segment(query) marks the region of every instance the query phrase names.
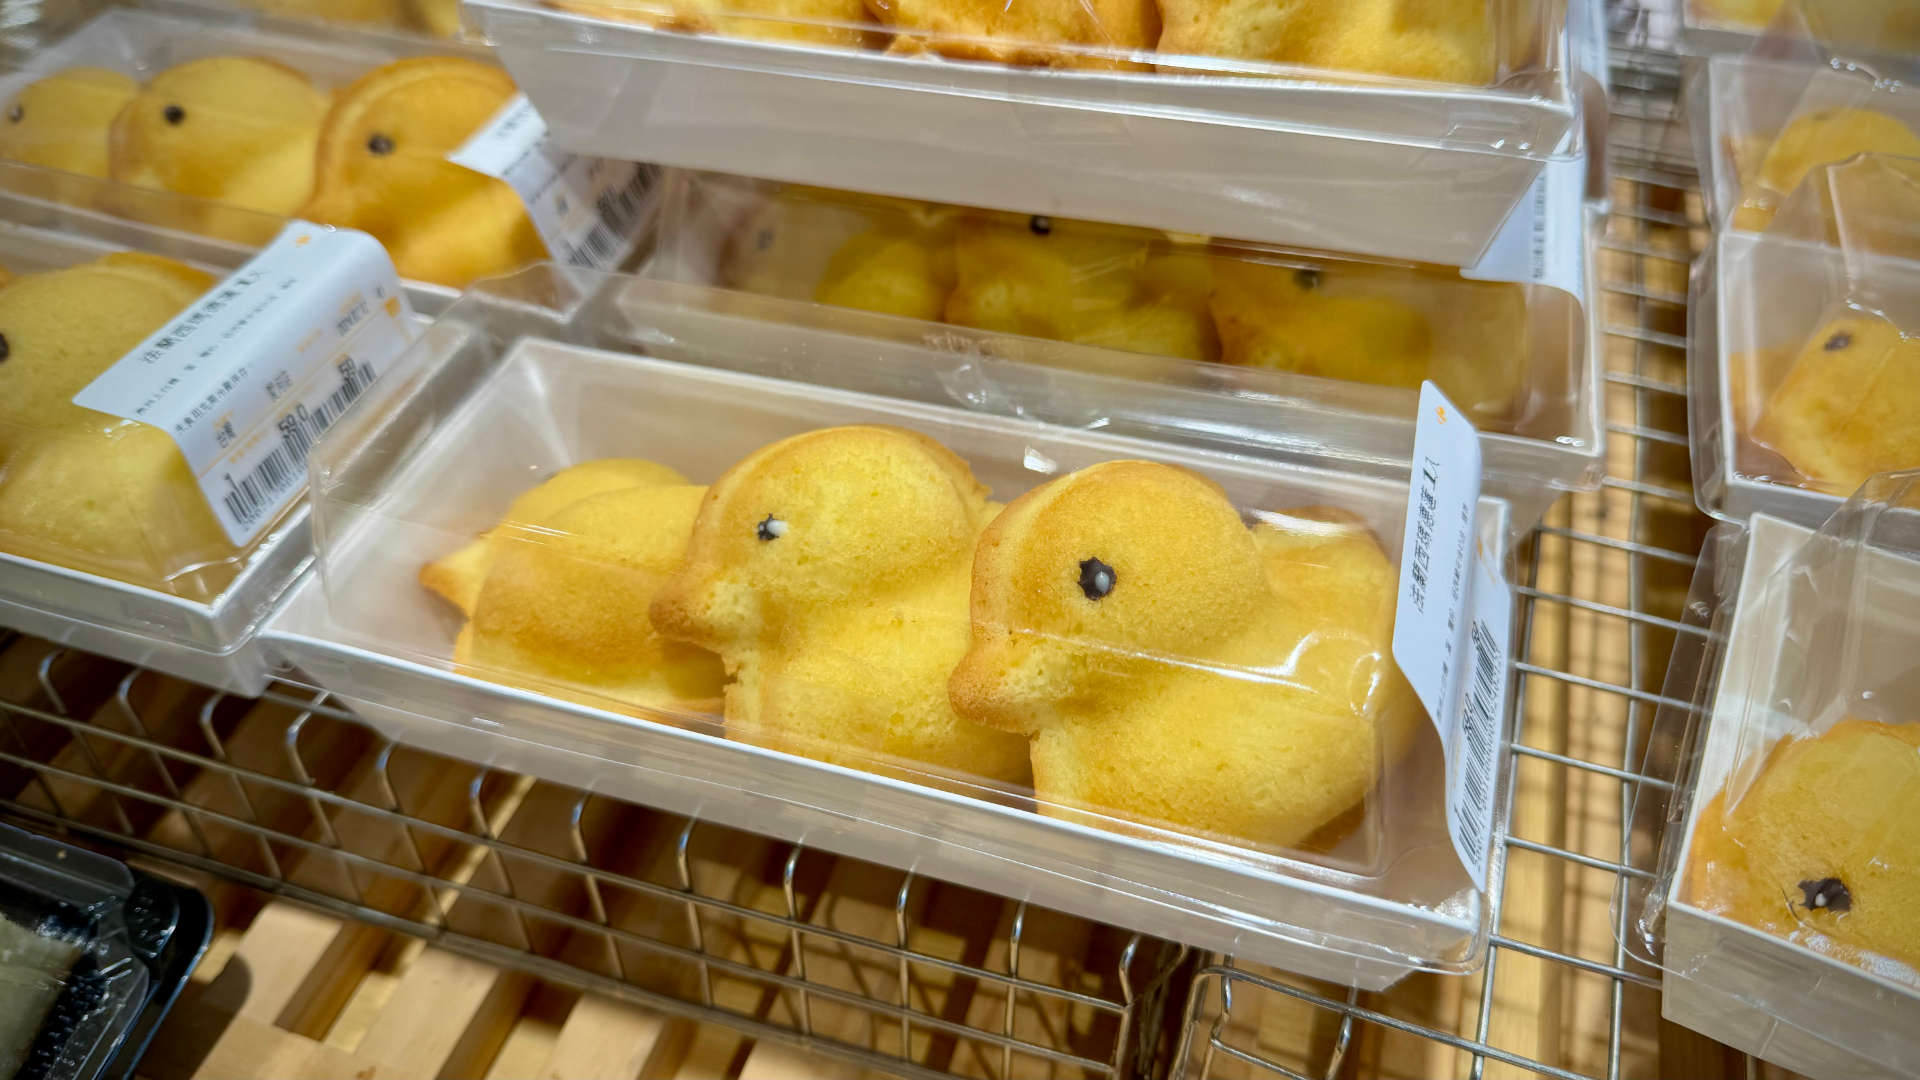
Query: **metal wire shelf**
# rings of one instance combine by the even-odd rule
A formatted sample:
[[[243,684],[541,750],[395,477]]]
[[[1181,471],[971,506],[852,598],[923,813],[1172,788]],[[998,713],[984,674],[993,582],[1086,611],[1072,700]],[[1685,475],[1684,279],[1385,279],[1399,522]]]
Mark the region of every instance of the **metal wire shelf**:
[[[1603,244],[1601,312],[1608,338],[1609,477],[1600,491],[1563,500],[1521,551],[1520,713],[1508,761],[1516,791],[1504,877],[1493,885],[1494,946],[1475,977],[1417,976],[1379,995],[1332,987],[951,885],[389,743],[323,696],[285,686],[249,702],[29,639],[0,638],[0,812],[274,893],[526,972],[772,1040],[796,1042],[862,1067],[907,1076],[1274,1077],[1515,1075],[1578,1078],[1667,1075],[1657,1030],[1658,976],[1619,948],[1607,900],[1628,866],[1624,826],[1640,748],[1660,687],[1705,522],[1692,508],[1686,456],[1684,383],[1687,265],[1704,234],[1678,105],[1679,61],[1631,46],[1643,26],[1616,20],[1611,137],[1614,207]]]
[[[1509,760],[1517,793],[1506,880],[1494,888],[1494,942],[1484,971],[1453,996],[1429,991],[1360,994],[1209,955],[1196,973],[1177,1059],[1177,1074],[1195,1078],[1382,1076],[1547,1076],[1565,1080],[1674,1075],[1658,1026],[1659,972],[1627,956],[1606,902],[1620,876],[1648,876],[1628,861],[1630,799],[1637,785],[1661,783],[1637,773],[1653,709],[1667,703],[1660,690],[1675,634],[1699,632],[1678,619],[1707,521],[1694,510],[1686,455],[1685,334],[1688,265],[1705,236],[1679,98],[1680,59],[1637,46],[1647,36],[1646,11],[1615,11],[1609,152],[1614,204],[1602,246],[1601,315],[1608,340],[1609,475],[1600,491],[1563,500],[1522,551],[1518,592],[1523,598],[1520,710]],[[1725,1048],[1702,1046],[1704,1054],[1725,1058]]]
[[[322,696],[280,688],[250,702],[17,637],[0,654],[16,685],[0,702],[0,788],[7,813],[428,940],[444,948],[689,1018],[718,1021],[759,1038],[805,1042],[813,1051],[905,1076],[951,1075],[926,1063],[973,1057],[976,1075],[1134,1076],[1157,1051],[1167,982],[1186,951],[1169,943],[887,869],[420,752],[382,739]]]

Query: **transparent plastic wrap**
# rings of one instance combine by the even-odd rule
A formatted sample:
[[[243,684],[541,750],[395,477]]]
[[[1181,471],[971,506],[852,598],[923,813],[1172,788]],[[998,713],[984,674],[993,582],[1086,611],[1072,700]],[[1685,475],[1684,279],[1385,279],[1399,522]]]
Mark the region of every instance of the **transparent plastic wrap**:
[[[1515,528],[1527,529],[1558,493],[1596,485],[1604,450],[1598,410],[1598,326],[1584,316],[1579,298],[1554,287],[1471,280],[1444,268],[1217,242],[1075,220],[977,210],[707,174],[674,172],[663,183],[662,227],[645,273],[660,278],[736,289],[787,301],[769,310],[828,305],[860,309],[881,317],[840,323],[901,340],[988,342],[1000,354],[1058,366],[1101,360],[1115,376],[1153,380],[1181,392],[1156,401],[1155,436],[1207,441],[1233,449],[1297,446],[1310,437],[1362,457],[1405,459],[1421,380],[1432,377],[1484,434],[1487,489],[1513,500]],[[1099,351],[1055,349],[1010,335],[1100,346]],[[1092,427],[1093,415],[1045,415],[1051,421]],[[1096,412],[1115,396],[1102,391],[1081,405]],[[1125,430],[1135,419],[1116,413],[1102,419]],[[983,332],[960,335],[931,321]]]
[[[1695,70],[1686,88],[1690,123],[1709,219],[1716,227],[1764,232],[1782,207],[1810,175],[1861,153],[1920,158],[1920,103],[1907,85],[1912,73],[1890,62],[1859,61],[1819,44],[1796,47],[1778,41],[1748,54],[1717,55]],[[1914,31],[1920,35],[1920,5],[1913,5]]]
[[[1633,864],[1646,872],[1622,875],[1617,901],[1630,953],[1663,968],[1663,1015],[1723,1042],[1821,1080],[1905,1075],[1920,1058],[1920,941],[1912,928],[1920,903],[1920,724],[1916,720],[1915,654],[1920,647],[1920,472],[1879,475],[1817,531],[1761,515],[1747,528],[1723,524],[1708,536],[1654,726],[1633,808]]]
[[[194,475],[167,432],[71,404],[73,395],[188,306],[248,256],[231,245],[101,217],[7,193],[16,166],[0,162],[0,264],[8,276],[0,291],[0,338],[6,349],[0,369],[0,624],[242,693],[260,690],[269,664],[249,639],[310,557],[305,506],[298,503],[247,544],[234,544],[215,522]]]
[[[1772,235],[1832,246],[1856,253],[1897,257],[1909,261],[1920,259],[1920,158],[1861,153],[1842,162],[1814,169],[1781,207],[1766,231]]]
[[[1484,955],[1487,906],[1449,841],[1440,739],[1388,652],[1408,484],[1329,461],[1280,463],[1041,423],[1008,408],[1023,386],[971,411],[937,403],[955,377],[992,391],[995,367],[974,353],[876,341],[833,325],[859,313],[800,307],[798,319],[711,317],[693,286],[567,272],[495,282],[465,298],[317,449],[312,462],[319,564],[267,633],[297,671],[407,742],[957,880],[1361,986],[1384,986],[1413,969],[1468,970]],[[875,354],[867,393],[824,385],[823,371]],[[1500,551],[1506,505],[1483,499],[1476,529],[1489,551]],[[777,356],[781,378],[746,373],[764,351]],[[1073,390],[1073,372],[1047,372],[1059,391]]]
[[[357,31],[371,31],[437,38],[459,37],[462,31],[458,0],[160,0],[145,0],[147,6],[163,6],[168,8],[243,9],[257,13],[262,20],[317,22],[352,28]]]
[[[1858,58],[1894,59],[1920,52],[1920,7],[1911,0],[1679,0],[1683,16],[1681,44],[1688,52],[1699,55],[1749,52],[1762,48],[1826,48]]]
[[[137,872],[113,860],[0,823],[0,1076],[84,1080],[105,1076],[131,1076],[141,1053],[211,939],[212,913],[204,897],[192,889]]]
[[[1708,513],[1736,520],[1763,511],[1811,525],[1824,521],[1846,495],[1873,473],[1920,466],[1920,441],[1914,421],[1920,401],[1920,263],[1896,254],[1911,245],[1911,230],[1920,219],[1920,192],[1911,184],[1913,164],[1864,158],[1817,171],[1787,206],[1787,216],[1769,233],[1724,232],[1694,272],[1690,358],[1693,460],[1697,498]]]
[[[1316,0],[1255,18],[1251,8],[1022,0],[1014,5],[843,0],[735,6],[648,0],[479,0],[464,9],[547,118],[560,145],[579,152],[972,205],[1470,266],[1548,162],[1581,153],[1579,94],[1559,0],[1457,0],[1444,5]]]
[[[68,5],[91,17],[48,22],[33,39],[0,55],[0,156],[46,170],[44,197],[111,213],[170,199],[176,227],[255,246],[269,241],[288,217],[368,231],[385,244],[405,279],[450,290],[548,258],[547,248],[520,196],[508,183],[447,160],[516,97],[513,80],[484,53],[462,45],[266,19],[200,4],[153,10],[91,2]]]

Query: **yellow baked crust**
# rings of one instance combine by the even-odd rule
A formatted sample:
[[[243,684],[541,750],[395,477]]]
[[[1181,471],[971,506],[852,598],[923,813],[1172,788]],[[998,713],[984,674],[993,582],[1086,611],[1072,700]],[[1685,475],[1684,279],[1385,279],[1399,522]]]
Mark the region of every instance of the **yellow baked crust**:
[[[256,57],[224,56],[188,61],[157,74],[116,116],[110,131],[109,172],[114,180],[285,216],[298,210],[313,190],[316,137],[329,100],[302,73],[277,62]]]
[[[1044,813],[1097,815],[1270,849],[1293,848],[1367,799],[1387,761],[1401,754],[1420,720],[1420,707],[1390,657],[1395,580],[1393,567],[1364,524],[1342,511],[1309,507],[1268,514],[1251,530],[1217,484],[1184,469],[1140,460],[1093,465],[1035,489],[1010,504],[980,540],[971,589],[971,642],[948,684],[955,710],[972,721],[1031,738],[1036,796]]]
[[[382,242],[402,277],[462,288],[478,278],[508,273],[549,255],[519,196],[507,183],[454,164],[446,158],[502,109],[517,91],[510,77],[497,66],[459,57],[417,57],[396,61],[369,72],[342,91],[327,114],[319,135],[314,192],[300,216],[323,223],[363,230]]]
[[[1485,0],[1160,0],[1163,29],[1157,46],[1164,56],[1226,57],[1469,85],[1488,85],[1497,77],[1496,33]]]
[[[1920,987],[1920,724],[1875,722],[1848,717],[1818,736],[1782,739],[1773,746],[1750,785],[1729,804],[1728,792],[1720,792],[1700,811],[1688,863],[1685,894],[1692,903],[1838,959]]]
[[[982,60],[1021,65],[1110,70],[1141,70],[1147,64],[1125,58],[1126,54],[1152,50],[1160,34],[1160,8],[1151,0],[928,0],[867,0],[867,5],[877,19],[898,33],[891,47],[895,52],[930,52],[957,59]]]
[[[732,680],[726,688],[725,716],[731,735],[869,771],[920,771],[1020,785],[1029,774],[1025,740],[969,724],[953,714],[945,680],[967,645],[967,590],[975,539],[995,509],[963,460],[930,438],[893,426],[823,428],[781,440],[750,454],[715,482],[697,519],[683,569],[662,587],[652,607],[653,620],[665,636],[719,652]]]
[[[1873,473],[1920,466],[1920,341],[1908,337],[1884,317],[1866,312],[1850,312],[1826,323],[1804,344],[1780,384],[1769,394],[1753,429],[1754,439],[1781,455],[1812,484],[1836,494],[1849,494]]]

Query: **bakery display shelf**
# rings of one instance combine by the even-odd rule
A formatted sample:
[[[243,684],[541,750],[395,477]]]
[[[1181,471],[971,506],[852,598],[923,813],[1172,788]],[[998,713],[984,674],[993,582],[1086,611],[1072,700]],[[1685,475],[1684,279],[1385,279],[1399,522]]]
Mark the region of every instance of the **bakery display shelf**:
[[[1384,993],[1360,993],[1215,955],[1201,957],[1187,1004],[1174,1075],[1194,1080],[1360,1077],[1716,1078],[1783,1074],[1660,1019],[1660,973],[1625,954],[1610,903],[1618,878],[1646,872],[1627,864],[1626,822],[1636,785],[1652,782],[1637,774],[1676,634],[1698,632],[1679,621],[1707,521],[1694,507],[1686,453],[1686,336],[1688,263],[1707,241],[1703,212],[1675,105],[1681,65],[1671,56],[1637,50],[1620,37],[1637,26],[1616,17],[1611,140],[1612,212],[1602,246],[1600,282],[1606,333],[1608,476],[1600,492],[1572,494],[1557,504],[1520,556],[1516,586],[1526,600],[1519,625],[1520,706],[1509,761],[1514,788],[1504,882],[1493,889],[1493,946],[1484,971],[1464,980],[1416,975]]]
[[[285,1080],[339,1080],[346,1077],[487,1076],[507,1079],[539,1076],[580,1080],[744,1080],[773,1076],[787,1080],[850,1080],[881,1075],[819,1055],[802,1053],[721,1026],[690,1021],[429,946],[402,934],[364,926],[293,905],[248,887],[204,876],[196,880],[218,904],[211,948],[166,1024],[160,1027],[138,1071],[147,1080],[226,1080],[238,1076],[271,1076]],[[288,989],[300,983],[347,986],[347,1004],[328,1023],[304,1001],[291,998]],[[287,979],[261,978],[262,972],[289,960],[298,966]]]
[[[363,932],[394,930],[429,942],[436,952],[498,964],[676,1016],[710,1020],[769,1043],[802,1043],[853,1065],[911,1076],[1134,1076],[1166,1044],[1156,1024],[1186,951],[1169,943],[906,873],[395,745],[315,694],[278,689],[248,700],[18,635],[0,651],[0,816],[252,887],[356,923],[314,947],[375,959]],[[305,1030],[329,1031],[356,1010],[353,980],[338,974],[300,975],[302,944],[289,936],[252,977],[280,981]],[[442,972],[443,989],[469,980]]]
[[[1520,551],[1520,707],[1509,763],[1515,794],[1488,964],[1475,976],[1414,975],[1382,993],[1348,991],[927,878],[387,742],[323,696],[279,685],[251,701],[25,637],[0,638],[0,815],[203,878],[226,929],[141,1073],[156,1080],[234,1074],[273,1061],[276,1075],[854,1076],[1089,1077],[1736,1077],[1780,1074],[1659,1019],[1658,974],[1622,952],[1609,902],[1626,867],[1622,824],[1675,634],[1707,520],[1693,508],[1684,431],[1687,262],[1706,239],[1696,183],[1670,132],[1678,69],[1672,58],[1621,49],[1614,72],[1613,205],[1600,260],[1607,338],[1608,477],[1599,491],[1564,498]]]

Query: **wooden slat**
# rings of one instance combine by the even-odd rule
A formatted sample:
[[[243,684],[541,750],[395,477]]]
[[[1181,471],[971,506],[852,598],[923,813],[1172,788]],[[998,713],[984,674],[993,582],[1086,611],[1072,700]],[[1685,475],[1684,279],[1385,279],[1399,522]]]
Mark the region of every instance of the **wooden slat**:
[[[505,1035],[503,1024],[519,1011],[534,983],[526,976],[505,973],[490,964],[431,947],[422,951],[404,973],[386,1005],[354,1050],[357,1056],[394,1065],[402,1076],[472,1076],[483,1072]]]
[[[152,1080],[356,1080],[402,1080],[402,1075],[378,1063],[246,1017],[224,1017],[220,1037],[202,1054],[188,1027],[197,1019],[185,1001],[141,1061],[140,1074]]]
[[[550,1056],[538,1075],[544,1080],[632,1080],[644,1076],[673,1076],[690,1047],[695,1026],[623,1003],[589,994],[582,996],[568,1015]]]

